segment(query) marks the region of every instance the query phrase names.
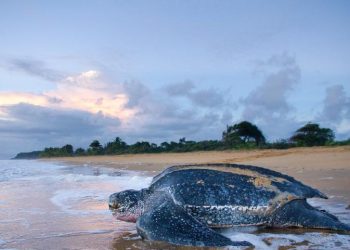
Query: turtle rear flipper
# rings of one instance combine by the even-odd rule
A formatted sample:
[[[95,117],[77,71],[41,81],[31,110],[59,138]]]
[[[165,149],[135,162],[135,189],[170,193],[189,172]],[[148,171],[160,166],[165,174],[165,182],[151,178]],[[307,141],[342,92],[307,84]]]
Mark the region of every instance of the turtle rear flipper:
[[[288,203],[276,211],[272,220],[272,226],[279,227],[298,227],[319,229],[323,229],[334,230],[339,231],[350,232],[350,226],[343,223],[339,221],[337,217],[325,211],[318,210],[307,203],[305,199],[300,199],[298,200],[294,200]]]
[[[141,237],[149,240],[170,242],[169,243],[177,245],[202,246],[213,246],[217,247],[224,246],[253,246],[247,241],[234,242],[222,235],[202,224],[190,215],[180,206],[175,204],[171,198],[164,194],[163,197],[157,197],[158,202],[157,202],[146,210],[142,216],[139,217],[137,221],[137,231]]]

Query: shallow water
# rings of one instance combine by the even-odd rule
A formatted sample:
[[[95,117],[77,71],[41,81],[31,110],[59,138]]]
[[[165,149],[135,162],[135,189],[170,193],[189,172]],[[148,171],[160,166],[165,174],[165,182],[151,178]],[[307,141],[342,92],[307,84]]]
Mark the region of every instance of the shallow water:
[[[0,249],[191,249],[171,246],[161,243],[144,242],[136,235],[135,224],[116,221],[108,209],[107,200],[111,193],[130,188],[137,189],[148,186],[152,179],[147,172],[118,171],[101,167],[82,166],[76,167],[61,166],[43,162],[15,160],[17,161],[0,161]],[[254,244],[257,249],[350,249],[350,235],[343,235],[325,232],[294,230],[285,231],[273,230],[265,230],[254,228],[243,228],[239,230],[227,230],[222,233],[234,240],[247,240]],[[313,205],[318,206],[331,212],[336,215],[343,221],[350,224],[350,210],[345,209],[345,204],[335,199],[325,200],[314,200],[310,201]]]

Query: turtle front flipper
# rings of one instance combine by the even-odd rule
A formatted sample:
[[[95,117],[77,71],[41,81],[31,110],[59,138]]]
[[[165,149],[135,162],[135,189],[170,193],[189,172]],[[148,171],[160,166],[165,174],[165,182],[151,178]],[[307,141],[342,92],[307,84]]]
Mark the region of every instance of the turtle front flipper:
[[[350,232],[350,226],[343,223],[339,221],[337,217],[325,211],[318,210],[307,203],[306,199],[297,199],[299,200],[294,200],[288,203],[276,211],[273,217],[271,225],[275,227],[298,227],[318,229],[323,229],[334,230],[339,231]]]
[[[171,198],[167,194],[163,194],[162,197],[157,196],[157,201],[149,207],[147,209],[137,220],[137,230],[140,236],[145,239],[157,241],[163,241],[178,245],[201,246],[211,246],[215,247],[226,246],[253,246],[248,242],[244,241],[238,242],[234,242],[213,230],[202,224],[190,215],[180,206],[175,204]]]

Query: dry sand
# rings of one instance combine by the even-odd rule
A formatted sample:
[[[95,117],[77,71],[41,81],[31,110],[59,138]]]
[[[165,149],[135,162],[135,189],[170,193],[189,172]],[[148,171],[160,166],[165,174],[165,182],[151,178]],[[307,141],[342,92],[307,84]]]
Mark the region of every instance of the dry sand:
[[[261,166],[287,174],[292,176],[306,184],[310,185],[320,190],[329,196],[350,204],[350,146],[342,147],[325,147],[303,148],[297,148],[285,150],[260,150],[238,151],[221,151],[178,153],[142,154],[129,155],[107,156],[96,156],[55,158],[47,159],[50,161],[79,166],[83,165],[102,166],[118,169],[149,171],[152,175],[168,166],[179,164],[210,163],[235,163],[256,165]]]

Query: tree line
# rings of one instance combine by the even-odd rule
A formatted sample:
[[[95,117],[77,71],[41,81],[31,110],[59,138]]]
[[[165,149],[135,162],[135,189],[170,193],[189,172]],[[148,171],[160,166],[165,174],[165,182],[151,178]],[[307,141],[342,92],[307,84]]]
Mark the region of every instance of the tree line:
[[[103,145],[97,140],[93,140],[87,149],[81,148],[74,149],[72,145],[68,144],[62,147],[48,147],[41,151],[36,151],[25,153],[20,153],[16,155],[15,159],[25,159],[57,157],[96,155],[112,155],[125,154],[148,153],[177,152],[205,151],[214,150],[245,149],[287,149],[293,147],[306,147],[331,145],[350,145],[350,139],[343,141],[334,141],[334,132],[329,128],[322,128],[319,124],[310,122],[295,131],[291,137],[287,139],[283,139],[272,142],[267,142],[263,132],[255,125],[247,121],[243,121],[228,127],[223,131],[221,140],[188,141],[186,138],[180,138],[178,142],[163,142],[158,145],[147,141],[140,141],[130,145],[123,141],[120,137],[116,137],[114,141],[109,142]]]

